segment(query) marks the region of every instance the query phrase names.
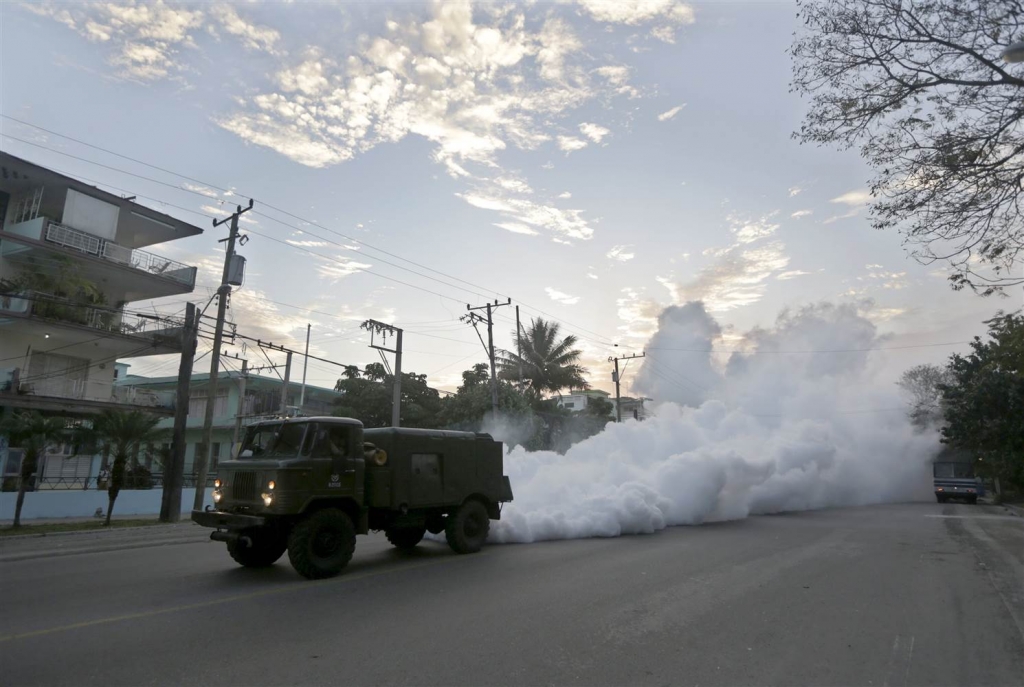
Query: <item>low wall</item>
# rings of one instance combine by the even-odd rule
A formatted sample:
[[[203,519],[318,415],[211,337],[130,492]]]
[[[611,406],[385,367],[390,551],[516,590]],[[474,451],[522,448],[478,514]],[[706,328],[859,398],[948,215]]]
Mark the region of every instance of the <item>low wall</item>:
[[[98,507],[105,513],[108,503],[108,496],[106,490],[45,490],[26,493],[21,519],[86,517],[94,515]],[[158,488],[150,490],[121,490],[114,506],[114,515],[159,515],[163,490]],[[9,521],[14,519],[17,492],[0,492],[0,520]],[[191,510],[195,492],[194,488],[182,488],[182,513],[186,514]],[[212,504],[212,488],[207,488],[204,504]]]

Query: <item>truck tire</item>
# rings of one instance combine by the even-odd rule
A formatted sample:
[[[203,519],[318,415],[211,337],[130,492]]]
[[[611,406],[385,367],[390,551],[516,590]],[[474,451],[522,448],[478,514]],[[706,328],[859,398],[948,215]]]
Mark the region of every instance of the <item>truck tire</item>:
[[[490,522],[486,507],[478,501],[472,500],[462,504],[454,514],[448,516],[445,531],[447,541],[452,550],[459,554],[474,553],[479,551],[486,540],[489,532]]]
[[[287,538],[275,532],[257,529],[242,531],[243,536],[247,537],[252,541],[251,545],[245,544],[238,540],[226,544],[229,554],[236,562],[245,567],[256,568],[270,567],[283,555],[287,547]]]
[[[392,545],[401,550],[408,550],[414,548],[423,538],[426,531],[425,527],[393,527],[386,530],[386,536],[388,540]]]
[[[354,552],[356,535],[354,526],[350,518],[341,510],[331,508],[318,511],[296,524],[289,537],[287,547],[290,562],[295,570],[308,579],[321,579],[336,576],[349,562]]]

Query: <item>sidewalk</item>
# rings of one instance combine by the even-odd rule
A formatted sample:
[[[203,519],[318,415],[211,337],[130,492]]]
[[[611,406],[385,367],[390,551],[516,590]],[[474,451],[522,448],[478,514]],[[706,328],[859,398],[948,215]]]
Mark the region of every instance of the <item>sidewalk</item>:
[[[180,544],[203,542],[209,539],[210,530],[186,520],[178,523],[82,531],[23,535],[0,537],[0,564],[38,558],[44,558]],[[55,522],[71,522],[82,519],[62,519]],[[125,516],[125,519],[141,519],[137,517]]]

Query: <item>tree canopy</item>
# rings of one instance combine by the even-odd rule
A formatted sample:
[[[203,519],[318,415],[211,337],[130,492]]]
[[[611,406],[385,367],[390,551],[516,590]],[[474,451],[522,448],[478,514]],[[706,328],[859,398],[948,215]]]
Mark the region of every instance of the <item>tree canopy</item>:
[[[985,295],[1024,281],[1012,268],[1024,249],[1024,65],[1010,64],[1000,59],[1001,50],[1024,39],[1024,6],[1017,0],[808,0],[798,6],[805,26],[790,49],[794,60],[793,91],[810,98],[808,113],[796,137],[799,141],[858,148],[876,173],[871,185],[873,226],[901,231],[916,258],[925,263],[941,261],[950,265],[953,288],[968,286]]]
[[[988,322],[989,338],[986,342],[976,336],[971,344],[972,352],[965,356],[953,355],[948,366],[949,381],[941,385],[946,423],[942,430],[943,441],[956,447],[971,450],[984,462],[986,471],[1002,478],[1020,488],[1024,488],[1024,314],[999,315]]]

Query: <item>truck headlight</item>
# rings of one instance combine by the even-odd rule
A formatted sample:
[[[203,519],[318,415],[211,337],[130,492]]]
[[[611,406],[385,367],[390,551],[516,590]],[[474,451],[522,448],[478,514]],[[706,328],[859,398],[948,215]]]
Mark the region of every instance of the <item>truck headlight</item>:
[[[274,480],[270,480],[268,484],[268,490],[272,492],[275,488],[276,484]]]
[[[262,496],[263,502],[265,507],[270,507],[273,502],[273,493],[263,493]]]
[[[219,478],[214,480],[214,486],[216,489],[220,489],[222,485],[222,482]]]
[[[213,492],[212,491],[212,496],[214,503],[218,503],[222,500],[223,494],[219,488],[215,488]]]

